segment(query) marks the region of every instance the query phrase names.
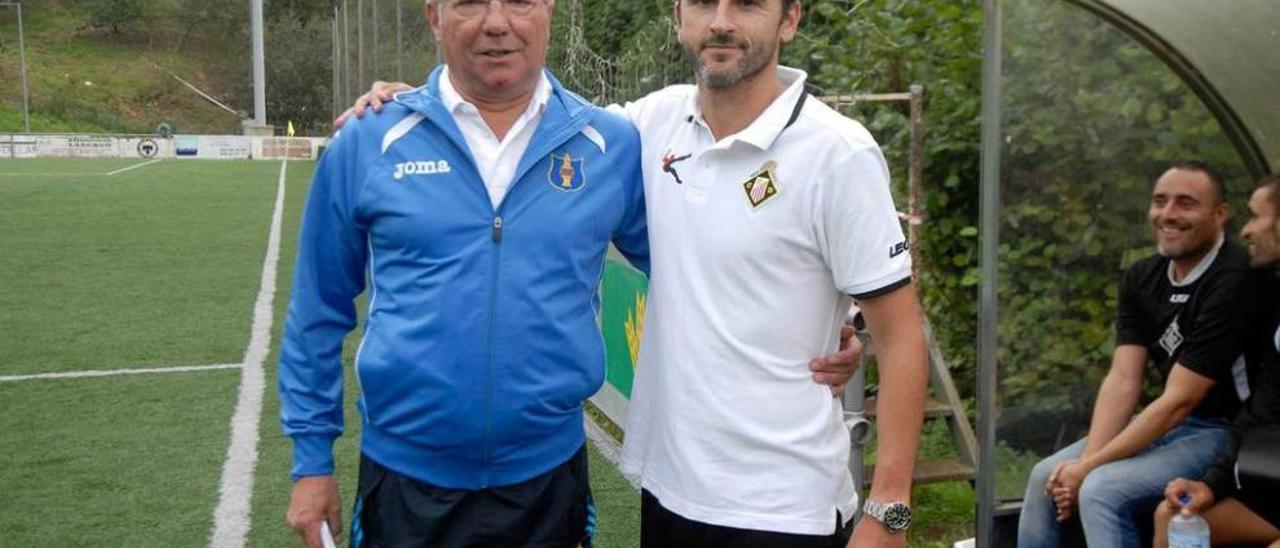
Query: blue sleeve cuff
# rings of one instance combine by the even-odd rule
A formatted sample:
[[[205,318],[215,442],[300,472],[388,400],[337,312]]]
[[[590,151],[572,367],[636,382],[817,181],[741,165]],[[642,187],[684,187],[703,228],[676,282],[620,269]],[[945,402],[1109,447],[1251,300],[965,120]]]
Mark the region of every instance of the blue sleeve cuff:
[[[294,465],[290,475],[294,481],[302,477],[332,475],[334,471],[333,445],[336,437],[328,435],[294,435],[293,440]]]

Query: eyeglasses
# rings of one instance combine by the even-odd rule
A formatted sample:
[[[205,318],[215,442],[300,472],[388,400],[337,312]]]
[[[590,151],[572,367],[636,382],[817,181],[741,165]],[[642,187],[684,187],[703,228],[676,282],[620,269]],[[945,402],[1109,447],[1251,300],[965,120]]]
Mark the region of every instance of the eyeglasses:
[[[450,8],[460,15],[468,18],[481,16],[487,13],[488,8],[493,0],[451,0],[447,2]],[[530,15],[536,7],[543,3],[543,0],[497,0],[507,14],[516,17],[522,17]]]

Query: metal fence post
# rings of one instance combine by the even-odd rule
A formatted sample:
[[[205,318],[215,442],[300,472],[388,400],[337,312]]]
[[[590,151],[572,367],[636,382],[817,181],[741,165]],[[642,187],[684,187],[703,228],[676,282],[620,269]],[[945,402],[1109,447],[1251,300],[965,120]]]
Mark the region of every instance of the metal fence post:
[[[343,98],[341,104],[345,104],[352,99],[351,74],[350,30],[349,27],[350,20],[349,15],[348,0],[342,0],[343,62],[343,85],[344,89]]]
[[[403,0],[396,0],[396,80],[404,82],[402,63],[403,50],[402,37],[402,14]]]
[[[926,156],[924,148],[925,129],[924,112],[924,85],[910,85],[910,152],[911,158],[908,179],[909,204],[908,209],[908,236],[911,249],[913,273],[918,281],[918,274],[922,268],[919,251],[919,227],[923,222],[920,198]]]
[[[333,17],[331,23],[331,53],[332,57],[331,66],[332,77],[331,98],[331,114],[334,118],[341,112],[340,108],[341,104],[341,84],[339,62],[340,64],[341,54],[339,22],[339,9],[336,3],[333,7]]]
[[[266,125],[265,63],[264,39],[263,0],[251,0],[252,54],[252,58],[254,86],[254,119],[257,126],[261,127]]]
[[[19,48],[21,71],[21,77],[23,97],[23,109],[24,133],[31,134],[29,110],[29,89],[26,58],[25,53],[25,40],[22,13],[22,4],[17,2],[0,2],[0,7],[8,7],[13,6],[16,10],[16,18],[18,33]]]
[[[984,0],[985,16],[983,73],[982,80],[980,219],[980,255],[981,275],[978,322],[979,372],[978,376],[979,470],[977,485],[977,545],[982,548],[991,548],[994,538],[996,495],[996,480],[994,455],[998,381],[998,262],[1000,198],[999,194],[1001,151],[1002,20],[1001,0]]]
[[[364,49],[364,17],[363,0],[357,0],[356,4],[357,14],[357,85],[359,86],[357,92],[361,92],[368,85],[365,74]]]

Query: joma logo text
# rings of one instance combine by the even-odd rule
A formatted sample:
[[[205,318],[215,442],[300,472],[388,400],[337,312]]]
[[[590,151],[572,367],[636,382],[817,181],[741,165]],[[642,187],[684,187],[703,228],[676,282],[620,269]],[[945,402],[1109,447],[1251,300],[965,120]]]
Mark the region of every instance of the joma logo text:
[[[445,174],[451,172],[451,167],[447,160],[441,160],[437,161],[423,161],[405,162],[396,164],[393,179],[400,180],[407,175],[424,175]]]

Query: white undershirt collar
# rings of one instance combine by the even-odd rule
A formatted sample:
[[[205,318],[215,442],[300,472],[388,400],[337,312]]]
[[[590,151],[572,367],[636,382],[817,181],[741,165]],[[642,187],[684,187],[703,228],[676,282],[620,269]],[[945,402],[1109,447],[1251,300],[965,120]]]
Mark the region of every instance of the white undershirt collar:
[[[1220,236],[1212,250],[1202,258],[1192,270],[1180,281],[1176,281],[1174,275],[1174,264],[1171,259],[1168,265],[1167,274],[1169,281],[1173,287],[1184,287],[1196,282],[1213,263],[1225,241],[1225,236]]]
[[[440,96],[447,110],[456,115],[459,108],[465,107],[478,111],[474,105],[466,101],[451,82],[449,67],[445,65],[439,78]],[[545,72],[541,72],[539,81],[529,105],[522,116],[521,119],[540,112],[548,103],[552,90],[550,82]]]
[[[443,69],[439,79],[440,99],[450,113],[468,145],[494,208],[500,204],[515,176],[515,172],[541,120],[552,93],[552,86],[544,71],[541,76],[529,105],[500,142],[484,120],[477,108],[463,98],[451,82],[447,64]]]

